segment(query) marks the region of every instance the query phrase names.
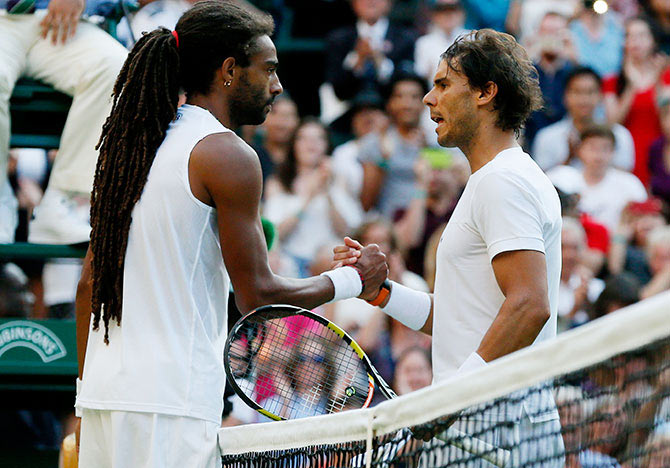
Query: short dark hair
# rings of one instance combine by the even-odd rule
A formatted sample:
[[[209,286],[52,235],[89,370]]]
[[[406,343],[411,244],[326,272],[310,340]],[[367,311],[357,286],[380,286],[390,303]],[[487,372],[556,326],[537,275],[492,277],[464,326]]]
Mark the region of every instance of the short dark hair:
[[[569,71],[566,76],[564,84],[564,88],[567,89],[571,82],[575,79],[579,77],[587,75],[592,76],[597,83],[599,88],[602,86],[602,78],[593,68],[586,66],[578,66]]]
[[[417,83],[421,89],[424,96],[428,91],[428,86],[426,80],[420,76],[415,73],[407,71],[400,71],[393,74],[389,82],[385,87],[383,91],[383,97],[386,102],[389,99],[393,93],[395,88],[398,83],[403,82],[409,81]]]
[[[609,139],[611,141],[613,146],[616,145],[616,139],[614,134],[610,126],[606,125],[591,125],[586,128],[581,132],[580,137],[580,141],[582,142],[589,138],[594,137],[600,137]]]
[[[512,130],[518,133],[532,112],[541,109],[543,101],[537,71],[522,46],[517,43],[513,36],[490,29],[481,29],[470,33],[457,39],[441,56],[441,60],[446,61],[451,69],[466,76],[472,88],[484,89],[489,82],[494,82],[498,88],[498,92],[494,99],[494,107],[498,112],[496,125],[505,131]]]
[[[640,299],[640,284],[637,278],[628,272],[623,272],[616,275],[611,276],[607,279],[603,290],[593,305],[592,319],[600,318],[608,313],[611,305],[615,304],[621,307],[637,303]]]

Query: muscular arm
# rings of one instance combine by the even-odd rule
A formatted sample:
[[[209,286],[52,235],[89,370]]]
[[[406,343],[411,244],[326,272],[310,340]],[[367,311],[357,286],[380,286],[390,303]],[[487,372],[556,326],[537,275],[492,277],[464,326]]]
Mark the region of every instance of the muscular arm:
[[[223,258],[235,290],[236,301],[240,311],[244,313],[263,305],[275,303],[285,303],[307,308],[313,308],[333,298],[334,290],[332,283],[327,277],[321,276],[304,279],[288,279],[274,274],[269,267],[267,249],[265,244],[259,212],[262,184],[260,164],[254,151],[233,133],[214,134],[204,139],[194,148],[190,159],[189,174],[194,192],[202,201],[216,207]],[[377,283],[377,290],[383,278],[370,282]],[[370,288],[366,280],[366,291]]]
[[[496,279],[505,299],[495,319],[482,340],[477,352],[487,362],[528,346],[533,342],[550,316],[550,312],[548,296],[545,257],[542,252],[527,250],[520,250],[500,253],[491,261]]]
[[[83,371],[91,317],[92,289],[92,277],[91,272],[92,252],[89,247],[85,257],[80,279],[78,283],[75,304],[76,328],[77,355],[78,363],[78,378],[83,379]]]

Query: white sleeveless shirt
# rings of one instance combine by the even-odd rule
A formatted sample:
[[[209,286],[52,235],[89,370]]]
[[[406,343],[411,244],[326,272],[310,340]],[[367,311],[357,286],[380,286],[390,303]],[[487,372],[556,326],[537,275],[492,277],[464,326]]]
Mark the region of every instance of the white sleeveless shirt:
[[[223,350],[227,332],[227,302],[230,281],[222,258],[215,210],[198,200],[191,191],[188,174],[188,165],[191,152],[197,143],[208,135],[230,131],[205,109],[185,104],[179,110],[158,150],[140,199],[133,209],[124,268],[122,314],[121,326],[110,322],[109,345],[104,344],[104,325],[97,331],[90,330],[81,390],[75,406],[82,408],[147,412],[198,418],[221,423],[225,377],[223,366]]]

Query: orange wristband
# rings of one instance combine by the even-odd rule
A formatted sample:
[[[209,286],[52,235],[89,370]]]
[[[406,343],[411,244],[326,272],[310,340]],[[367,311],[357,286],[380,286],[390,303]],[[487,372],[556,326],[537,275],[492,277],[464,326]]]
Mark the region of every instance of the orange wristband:
[[[385,280],[382,284],[378,294],[374,299],[367,302],[373,306],[378,306],[384,302],[389,295],[391,291],[391,286],[389,281]]]

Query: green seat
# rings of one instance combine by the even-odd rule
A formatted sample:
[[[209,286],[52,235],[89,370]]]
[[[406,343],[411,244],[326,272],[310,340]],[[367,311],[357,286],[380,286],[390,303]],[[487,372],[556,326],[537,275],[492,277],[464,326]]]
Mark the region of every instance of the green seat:
[[[10,100],[11,128],[10,147],[26,147],[50,149],[59,148],[60,138],[72,100],[70,96],[55,90],[51,87],[39,81],[21,77],[17,82]]]

